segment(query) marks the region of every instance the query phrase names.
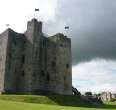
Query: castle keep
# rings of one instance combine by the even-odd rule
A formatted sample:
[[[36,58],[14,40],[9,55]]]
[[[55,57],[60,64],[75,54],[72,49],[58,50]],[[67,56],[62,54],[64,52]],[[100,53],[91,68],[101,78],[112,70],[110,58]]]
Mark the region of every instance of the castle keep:
[[[8,29],[0,35],[0,92],[3,93],[40,93],[49,92],[61,94],[72,94],[72,74],[71,53],[71,40],[62,34],[60,33],[50,37],[45,37],[45,36],[42,32],[42,22],[37,21],[36,19],[32,19],[32,20],[28,22],[26,33],[22,34],[17,33],[10,29]]]

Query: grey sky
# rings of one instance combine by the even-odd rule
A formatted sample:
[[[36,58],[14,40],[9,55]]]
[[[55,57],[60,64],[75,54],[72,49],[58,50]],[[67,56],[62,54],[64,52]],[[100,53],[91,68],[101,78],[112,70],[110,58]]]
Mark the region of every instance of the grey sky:
[[[50,23],[52,27],[47,30],[53,32],[59,31],[59,32],[63,31],[63,27],[66,25],[70,25],[70,29],[68,33],[72,38],[72,42],[73,60],[73,64],[79,63],[81,61],[86,61],[97,57],[109,59],[115,59],[116,57],[116,0],[67,0],[58,0],[58,4],[56,10],[56,21],[53,22],[53,26],[51,22],[48,23],[49,24]]]
[[[56,20],[47,22],[46,27],[50,25],[51,27],[47,28],[49,33],[61,32],[65,32],[63,28],[64,28],[65,24],[70,26],[69,32],[68,30],[66,34],[68,34],[72,41],[72,48],[73,66],[72,70],[73,74],[73,85],[78,88],[81,92],[90,91],[94,92],[109,91],[116,92],[116,80],[115,82],[116,76],[116,66],[115,68],[116,60],[115,62],[116,56],[116,0],[58,0],[58,2],[55,15],[55,19]]]

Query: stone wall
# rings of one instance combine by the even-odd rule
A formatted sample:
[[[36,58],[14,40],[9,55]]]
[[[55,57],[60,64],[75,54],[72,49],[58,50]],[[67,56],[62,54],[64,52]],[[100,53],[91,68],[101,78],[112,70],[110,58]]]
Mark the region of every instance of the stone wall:
[[[27,30],[25,34],[26,38],[25,54],[25,79],[26,81],[25,90],[30,92],[37,91],[38,88],[39,90],[39,86],[43,86],[40,84],[39,85],[40,75],[40,70],[41,72],[40,65],[40,49],[42,33],[42,23],[37,21],[36,19],[31,20],[33,21],[28,22]]]
[[[24,44],[24,36],[25,35],[16,33],[10,29],[9,30],[8,39],[7,48],[6,63],[5,80],[4,78],[5,84],[4,82],[5,89],[4,87],[5,92],[14,92],[19,91],[19,87],[20,89],[22,86],[20,87],[21,79],[22,79],[23,65],[22,58],[23,60],[23,56],[24,52],[23,54]]]
[[[42,32],[42,23],[37,21],[36,19],[32,19],[32,21],[29,21],[27,26],[27,30],[24,34],[20,34],[15,32],[10,29],[6,32],[1,35],[0,40],[2,42],[0,48],[2,52],[0,54],[0,59],[3,59],[0,64],[0,79],[0,85],[1,91],[10,92],[21,92],[25,93],[46,92],[50,91],[50,92],[62,94],[72,94],[72,74],[71,53],[71,40],[62,34],[60,34],[60,33],[50,37],[46,38]]]
[[[5,32],[0,35],[0,92],[4,92],[4,77],[5,73],[6,61],[6,54],[7,48],[8,34],[8,30],[5,31]]]
[[[56,93],[65,94],[72,94],[72,72],[71,55],[71,43],[70,39],[65,36],[64,35],[59,33],[54,36],[53,36],[48,39],[52,42],[46,47],[48,47],[47,52],[47,64],[49,76],[50,81],[49,82],[51,89],[52,91],[53,89]]]

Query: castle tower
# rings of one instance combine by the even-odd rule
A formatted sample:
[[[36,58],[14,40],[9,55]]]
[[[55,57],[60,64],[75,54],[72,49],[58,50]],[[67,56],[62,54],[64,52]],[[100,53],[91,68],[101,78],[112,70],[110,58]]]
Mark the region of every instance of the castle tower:
[[[51,91],[54,91],[55,93],[64,94],[72,94],[72,72],[71,55],[71,40],[62,34],[59,33],[57,34],[56,35],[49,38],[50,41],[48,42],[51,42],[47,51],[47,59],[48,57],[47,62],[48,66],[47,67],[49,74],[49,79],[50,79],[49,83],[49,87],[51,87]]]
[[[25,66],[24,64],[25,68],[24,66],[25,70],[24,68],[25,80],[26,80],[25,85],[25,89],[26,93],[28,91],[30,92],[35,90],[38,89],[39,83],[38,85],[39,81],[40,65],[41,65],[40,62],[40,50],[42,35],[42,23],[37,21],[36,19],[32,19],[32,21],[29,21],[27,26],[27,30],[25,34],[26,38],[25,51]]]
[[[21,73],[22,63],[21,63],[23,51],[24,44],[23,40],[24,36],[25,35],[17,33],[10,29],[8,29],[3,33],[2,33],[0,37],[1,39],[1,43],[0,48],[2,49],[0,53],[2,53],[1,57],[2,57],[0,64],[0,69],[1,67],[2,71],[0,71],[0,74],[3,74],[1,75],[0,76],[2,79],[2,80],[1,84],[3,85],[3,89],[2,92],[16,92],[18,88],[17,89],[18,83],[20,81],[17,81],[19,77],[19,76]]]
[[[71,42],[70,38],[68,38],[62,34],[57,34],[53,37],[57,37],[56,46],[57,48],[56,55],[57,53],[56,60],[57,58],[56,63],[57,67],[56,71],[57,70],[56,72],[59,76],[59,84],[60,84],[62,85],[58,86],[62,88],[61,92],[62,90],[62,93],[66,95],[67,94],[72,94],[72,64],[71,49]]]
[[[1,93],[4,92],[4,91],[5,86],[4,88],[5,79],[4,81],[5,77],[5,72],[6,60],[7,50],[7,46],[8,40],[9,30],[7,30],[1,34],[0,35],[0,91]]]

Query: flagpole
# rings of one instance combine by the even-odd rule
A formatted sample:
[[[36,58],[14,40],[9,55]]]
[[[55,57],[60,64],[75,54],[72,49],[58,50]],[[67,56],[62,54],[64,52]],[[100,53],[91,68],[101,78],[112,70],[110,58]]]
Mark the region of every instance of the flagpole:
[[[35,8],[34,12],[35,10],[35,13],[34,18],[38,19],[39,18],[39,14],[37,12],[41,11],[39,10],[41,9]]]
[[[68,35],[69,27],[70,26],[66,26],[64,27],[66,36]]]

